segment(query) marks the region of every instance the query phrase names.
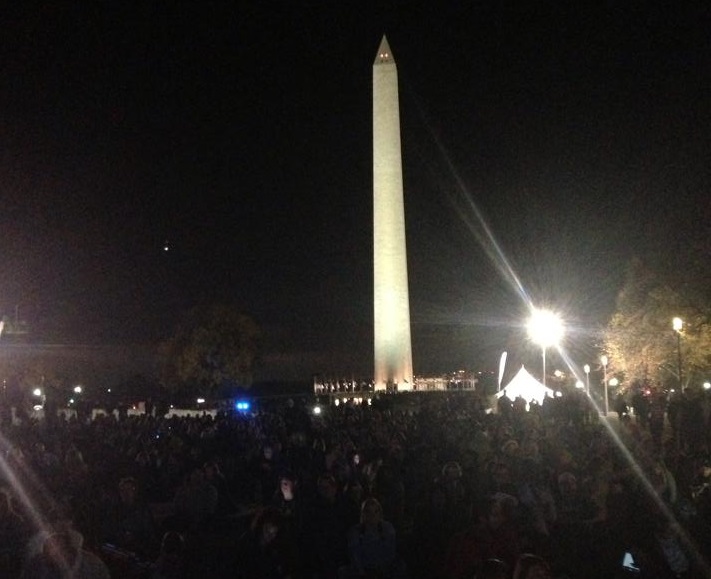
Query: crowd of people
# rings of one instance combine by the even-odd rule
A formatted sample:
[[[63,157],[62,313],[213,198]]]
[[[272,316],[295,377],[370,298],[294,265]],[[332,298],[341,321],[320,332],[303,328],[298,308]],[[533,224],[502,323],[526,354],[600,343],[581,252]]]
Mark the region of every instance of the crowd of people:
[[[650,432],[648,417],[630,416],[622,409],[619,420],[605,420],[574,395],[548,400],[540,406],[502,399],[493,413],[475,392],[386,395],[370,404],[331,406],[316,416],[302,399],[274,403],[253,412],[226,412],[189,417],[99,415],[92,419],[54,417],[1,423],[0,577],[265,578],[343,579],[604,578],[634,574],[640,577],[708,577],[710,571],[703,554],[711,552],[710,464],[704,447],[679,444],[671,428],[660,439]]]

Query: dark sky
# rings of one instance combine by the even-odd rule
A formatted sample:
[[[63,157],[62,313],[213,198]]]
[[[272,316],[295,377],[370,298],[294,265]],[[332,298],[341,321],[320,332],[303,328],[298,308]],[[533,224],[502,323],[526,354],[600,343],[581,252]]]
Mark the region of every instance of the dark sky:
[[[37,341],[100,344],[152,341],[164,337],[186,308],[198,303],[233,301],[262,324],[266,337],[264,377],[307,378],[314,372],[369,375],[372,365],[372,261],[371,66],[383,31],[388,35],[399,72],[415,372],[428,374],[463,367],[495,367],[502,349],[520,349],[525,305],[500,269],[477,213],[484,217],[501,251],[533,302],[561,308],[571,328],[570,347],[585,349],[609,316],[629,258],[684,250],[691,222],[708,213],[711,128],[709,10],[703,2],[652,9],[642,2],[608,2],[587,10],[569,2],[386,2],[377,10],[349,2],[294,2],[284,8],[265,2],[144,3],[29,3],[5,10],[0,51],[0,311],[28,319]]]

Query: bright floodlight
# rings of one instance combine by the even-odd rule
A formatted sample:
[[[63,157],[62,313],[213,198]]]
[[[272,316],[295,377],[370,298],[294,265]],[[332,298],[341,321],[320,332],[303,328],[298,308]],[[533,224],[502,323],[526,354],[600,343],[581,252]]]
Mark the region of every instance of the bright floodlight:
[[[703,383],[703,388],[704,390],[708,390],[711,389],[711,382],[706,381],[706,382]]]
[[[679,332],[682,330],[683,326],[683,321],[682,319],[678,317],[674,317],[672,321],[673,325],[673,330]]]
[[[561,319],[557,314],[546,310],[541,310],[533,308],[528,324],[528,331],[529,337],[533,342],[541,347],[542,353],[542,384],[546,387],[546,349],[552,346],[557,346],[563,335],[563,325]]]
[[[558,315],[547,310],[533,309],[532,313],[527,326],[529,338],[536,344],[543,348],[546,348],[558,345],[563,336],[563,323]]]

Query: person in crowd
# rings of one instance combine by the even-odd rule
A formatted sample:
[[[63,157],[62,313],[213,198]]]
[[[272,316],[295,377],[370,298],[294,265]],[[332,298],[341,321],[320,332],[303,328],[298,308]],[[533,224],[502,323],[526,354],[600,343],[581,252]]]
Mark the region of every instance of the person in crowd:
[[[20,570],[23,557],[23,550],[29,537],[29,527],[20,513],[16,510],[10,490],[2,488],[0,492],[0,576],[7,577],[16,576]]]
[[[305,506],[298,490],[298,485],[296,476],[290,471],[284,471],[279,478],[279,486],[270,504],[282,514],[285,530],[290,533],[293,537],[298,538],[303,536],[304,526]]]
[[[23,567],[20,579],[55,579],[110,579],[110,573],[108,568],[99,557],[83,548],[83,537],[79,532],[60,531],[49,534],[43,541],[40,552],[29,559]]]
[[[261,504],[267,504],[270,500],[272,489],[275,488],[281,464],[278,452],[275,448],[273,443],[269,443],[264,445],[258,458],[254,466],[254,482],[256,483],[255,494],[255,500]]]
[[[660,391],[656,391],[650,396],[649,411],[649,429],[652,441],[657,450],[662,448],[666,410],[667,405],[665,395]]]
[[[209,460],[203,466],[204,476],[207,483],[215,487],[218,495],[216,511],[222,517],[228,516],[234,514],[237,509],[236,503],[232,496],[227,479],[223,474],[217,461]]]
[[[444,569],[444,576],[450,579],[462,579],[467,578],[488,559],[498,559],[504,561],[512,569],[522,549],[522,539],[516,519],[518,506],[518,500],[512,496],[499,493],[485,498],[477,505],[475,518],[466,530],[454,536],[449,544]]]
[[[510,576],[508,567],[505,562],[498,559],[486,559],[472,577],[472,579],[509,579]]]
[[[349,510],[346,502],[338,487],[335,477],[329,473],[324,473],[319,476],[317,483],[317,495],[308,511],[305,523],[305,533],[309,547],[308,564],[315,576],[321,579],[334,579],[338,577],[339,569],[348,563],[347,549],[347,534],[351,524],[348,519]]]
[[[450,535],[462,530],[471,516],[471,497],[468,489],[463,485],[463,472],[460,464],[456,461],[449,461],[443,465],[441,472],[441,476],[435,481],[435,485],[440,488],[444,498],[444,508],[450,528]]]
[[[348,537],[349,564],[346,575],[354,578],[393,579],[402,575],[401,571],[398,567],[396,539],[395,529],[390,522],[383,520],[383,510],[379,501],[373,497],[364,501],[362,506],[360,523],[349,530]]]
[[[616,396],[614,402],[614,407],[615,411],[618,415],[618,419],[622,419],[622,417],[628,414],[629,410],[627,402],[625,397],[623,393],[619,392]]]
[[[64,461],[62,483],[67,493],[73,496],[80,496],[88,490],[91,478],[89,468],[84,459],[82,452],[76,446],[71,446],[65,453]]]
[[[299,562],[295,545],[284,531],[283,517],[276,508],[270,507],[265,507],[256,514],[249,529],[239,540],[236,551],[237,558],[234,564],[234,573],[232,577],[239,579],[291,579],[297,577]]]
[[[410,540],[409,567],[413,575],[424,578],[435,578],[440,576],[444,567],[448,544],[453,533],[451,524],[445,506],[445,496],[443,490],[436,486],[429,491],[429,501],[419,509],[415,514],[414,528]]]
[[[156,536],[157,531],[153,516],[149,506],[140,495],[137,482],[133,477],[123,477],[118,484],[117,495],[110,498],[104,509],[104,515],[102,519],[102,542],[111,544],[121,549],[134,553],[142,559],[149,560],[155,556]]]
[[[201,468],[194,468],[186,478],[183,484],[176,493],[174,501],[175,514],[186,530],[197,533],[201,532],[212,520],[218,504],[218,490],[206,480],[204,472]]]
[[[526,553],[519,556],[515,565],[512,579],[553,579],[550,567],[545,559],[534,554]]]
[[[150,575],[150,579],[188,579],[188,572],[186,560],[186,556],[185,541],[181,534],[174,531],[168,531],[163,536],[159,554],[154,564]]]

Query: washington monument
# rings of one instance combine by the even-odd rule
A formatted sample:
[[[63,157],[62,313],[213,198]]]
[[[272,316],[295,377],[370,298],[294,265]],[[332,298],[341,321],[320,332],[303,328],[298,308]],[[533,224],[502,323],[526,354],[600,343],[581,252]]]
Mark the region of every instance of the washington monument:
[[[400,129],[397,68],[387,40],[384,35],[373,65],[373,200],[374,290],[374,390],[381,390],[394,386],[399,390],[411,390],[413,386],[413,371],[409,303]]]

